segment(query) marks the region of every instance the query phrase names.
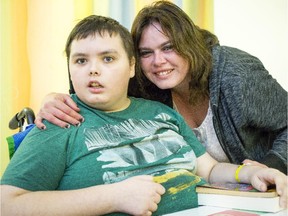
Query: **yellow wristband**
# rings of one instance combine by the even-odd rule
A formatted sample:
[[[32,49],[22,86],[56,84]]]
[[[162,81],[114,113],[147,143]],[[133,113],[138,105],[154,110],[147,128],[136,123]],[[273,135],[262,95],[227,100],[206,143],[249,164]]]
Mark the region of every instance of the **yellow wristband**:
[[[239,165],[235,172],[235,179],[239,184],[241,182],[239,178],[239,173],[241,170],[246,164],[241,164],[243,165]]]

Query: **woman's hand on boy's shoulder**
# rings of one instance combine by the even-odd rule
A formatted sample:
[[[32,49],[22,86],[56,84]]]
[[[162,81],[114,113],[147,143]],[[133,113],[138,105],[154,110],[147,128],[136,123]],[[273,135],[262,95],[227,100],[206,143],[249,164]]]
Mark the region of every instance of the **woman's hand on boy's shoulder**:
[[[78,113],[80,110],[76,104],[71,98],[68,94],[55,93],[51,93],[47,95],[43,99],[40,110],[36,116],[36,118],[34,122],[38,128],[42,129],[46,129],[46,127],[43,123],[43,119],[45,119],[50,122],[54,124],[63,128],[68,127],[69,127],[71,123],[73,125],[77,125],[82,122],[83,122],[83,117]]]

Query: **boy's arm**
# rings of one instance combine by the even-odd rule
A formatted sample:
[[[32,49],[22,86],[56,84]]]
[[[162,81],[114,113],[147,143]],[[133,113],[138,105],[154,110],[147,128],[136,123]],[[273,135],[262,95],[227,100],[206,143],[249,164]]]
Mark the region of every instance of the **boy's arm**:
[[[197,171],[197,175],[204,177],[207,181],[211,183],[218,182],[227,183],[225,182],[234,183],[238,183],[236,180],[236,174],[241,183],[247,183],[251,184],[255,188],[260,191],[266,191],[269,185],[276,185],[276,190],[280,197],[280,206],[286,208],[287,208],[288,204],[288,194],[287,189],[288,179],[286,175],[278,170],[271,168],[267,168],[260,166],[250,165],[242,166],[240,169],[238,165],[227,163],[219,163],[215,160],[207,153],[197,158],[197,162],[198,166]]]
[[[2,199],[1,204],[2,216],[19,215],[23,216],[27,215],[31,216],[36,215],[59,215],[63,216],[67,215],[71,216],[76,215],[100,215],[115,212],[122,212],[134,215],[151,215],[157,208],[158,204],[161,200],[161,196],[165,191],[164,187],[157,183],[153,182],[152,176],[136,176],[118,183],[95,186],[83,189],[62,191],[28,191],[17,187],[6,185],[1,185],[1,193]]]
[[[45,119],[50,122],[54,124],[63,128],[68,127],[69,127],[69,124],[76,125],[82,122],[83,122],[84,118],[78,113],[80,110],[75,103],[68,94],[54,93],[50,93],[43,99],[40,110],[36,116],[35,123],[37,127],[41,129],[45,129],[46,128],[44,124],[42,123],[43,119]]]

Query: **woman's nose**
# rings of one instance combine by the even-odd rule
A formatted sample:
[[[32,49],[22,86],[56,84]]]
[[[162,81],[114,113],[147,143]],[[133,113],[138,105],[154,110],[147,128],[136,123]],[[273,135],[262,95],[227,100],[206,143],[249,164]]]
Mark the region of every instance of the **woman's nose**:
[[[155,52],[154,59],[154,63],[155,65],[159,65],[165,63],[166,61],[165,57],[163,56],[164,55],[158,52]]]

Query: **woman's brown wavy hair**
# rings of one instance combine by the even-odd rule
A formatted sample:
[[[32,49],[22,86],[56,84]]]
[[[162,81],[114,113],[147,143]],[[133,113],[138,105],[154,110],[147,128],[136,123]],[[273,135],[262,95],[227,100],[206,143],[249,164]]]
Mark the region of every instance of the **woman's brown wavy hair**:
[[[138,13],[132,25],[131,32],[134,43],[136,56],[136,79],[139,85],[139,90],[142,96],[149,99],[159,100],[159,97],[163,97],[167,96],[167,91],[159,89],[158,87],[148,80],[142,71],[140,65],[139,44],[143,30],[152,23],[159,23],[163,30],[170,40],[176,52],[181,56],[188,60],[190,65],[189,73],[191,78],[189,85],[190,93],[189,103],[196,104],[209,95],[209,76],[212,70],[212,46],[219,43],[217,37],[208,31],[200,28],[196,26],[186,13],[176,5],[168,1],[158,1],[144,8]]]

